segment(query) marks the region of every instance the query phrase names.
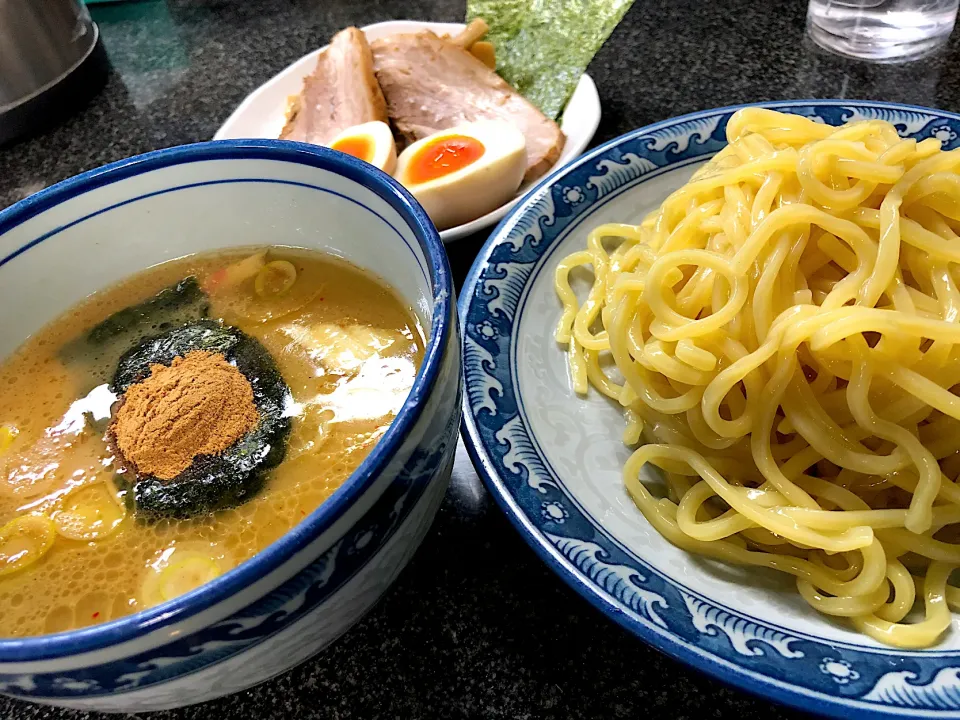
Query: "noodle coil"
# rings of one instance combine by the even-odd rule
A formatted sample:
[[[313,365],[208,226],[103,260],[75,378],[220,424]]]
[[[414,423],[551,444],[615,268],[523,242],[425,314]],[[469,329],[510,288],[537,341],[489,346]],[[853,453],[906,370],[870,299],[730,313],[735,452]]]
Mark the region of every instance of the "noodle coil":
[[[582,395],[592,386],[625,409],[624,443],[638,446],[624,467],[625,488],[647,520],[670,542],[685,550],[735,564],[772,568],[793,576],[800,596],[820,613],[848,619],[861,632],[890,645],[915,649],[935,644],[948,627],[960,593],[949,581],[960,559],[960,152],[943,152],[937,139],[903,139],[889,123],[873,120],[833,127],[765,109],[750,108],[734,113],[726,127],[729,144],[639,225],[605,224],[589,232],[586,247],[559,261],[554,280],[563,308],[555,339],[566,348],[574,389]],[[639,477],[646,465],[657,467],[667,482],[667,496],[657,498]],[[587,269],[593,283],[583,303],[572,288],[570,274]]]

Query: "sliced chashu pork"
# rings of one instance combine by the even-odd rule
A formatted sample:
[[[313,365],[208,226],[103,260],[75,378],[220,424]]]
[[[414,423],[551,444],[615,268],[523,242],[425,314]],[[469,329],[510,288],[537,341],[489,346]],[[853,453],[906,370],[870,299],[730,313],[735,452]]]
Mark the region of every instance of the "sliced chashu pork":
[[[565,139],[557,124],[545,116],[498,75],[464,48],[429,31],[422,32],[396,35],[374,41],[371,45],[376,76],[387,102],[388,113],[396,130],[409,143],[465,122],[488,119],[508,121],[519,128],[526,138],[527,166],[524,182],[544,174],[559,158]]]
[[[286,124],[279,139],[294,140],[327,146],[341,130],[373,120],[387,121],[386,104],[374,74],[371,50],[363,33],[355,27],[349,27],[335,35],[326,49],[320,54],[315,71],[305,78],[302,91],[293,101]]]

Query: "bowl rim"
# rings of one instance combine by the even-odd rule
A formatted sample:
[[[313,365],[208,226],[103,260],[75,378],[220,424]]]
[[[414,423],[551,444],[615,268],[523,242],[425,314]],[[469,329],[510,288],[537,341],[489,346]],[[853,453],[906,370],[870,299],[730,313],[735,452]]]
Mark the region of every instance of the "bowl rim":
[[[225,574],[185,594],[164,603],[106,623],[59,633],[19,638],[0,638],[0,664],[51,660],[99,650],[136,639],[195,616],[274,571],[332,526],[380,475],[417,422],[437,382],[445,357],[445,351],[458,320],[452,312],[455,292],[448,260],[436,228],[411,194],[387,174],[351,156],[310,144],[266,139],[208,141],[152,151],[87,171],[51,186],[0,211],[0,236],[55,206],[87,192],[159,169],[198,162],[226,160],[261,160],[287,162],[331,172],[370,190],[397,212],[412,231],[429,265],[429,278],[434,304],[423,360],[404,405],[374,449],[327,500],[282,537]],[[14,250],[5,260],[13,257],[52,234],[48,233]]]
[[[832,717],[847,717],[852,713],[859,717],[882,718],[924,716],[929,712],[923,708],[878,704],[874,706],[858,697],[845,698],[812,691],[791,682],[748,669],[683,642],[671,633],[661,634],[629,616],[613,598],[592,586],[579,571],[557,556],[556,548],[547,542],[541,529],[522,512],[512,495],[475,420],[465,370],[461,423],[461,436],[469,457],[481,480],[511,524],[544,564],[607,619],[614,622],[638,639],[691,669],[753,694],[791,707]],[[654,132],[704,118],[756,107],[776,110],[793,107],[868,107],[899,112],[917,112],[960,123],[960,113],[916,104],[856,98],[801,98],[757,101],[702,109],[662,119],[626,132],[592,148],[556,172],[547,175],[524,195],[494,229],[479,250],[462,284],[458,302],[458,312],[466,341],[466,325],[470,306],[475,302],[482,273],[497,248],[508,244],[505,234],[516,225],[517,218],[534,209],[534,202],[546,190],[560,183],[574,172],[621,145]],[[903,651],[890,647],[887,654],[894,656]],[[517,316],[510,323],[515,326],[520,320]]]

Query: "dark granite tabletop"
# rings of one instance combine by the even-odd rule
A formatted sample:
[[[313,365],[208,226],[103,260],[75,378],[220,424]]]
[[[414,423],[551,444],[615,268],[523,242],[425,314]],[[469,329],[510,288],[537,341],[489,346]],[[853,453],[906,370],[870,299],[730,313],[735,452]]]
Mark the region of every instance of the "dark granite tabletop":
[[[217,718],[411,718],[732,718],[772,720],[800,715],[728,687],[663,656],[606,619],[549,571],[536,557],[490,499],[461,447],[451,488],[428,537],[392,589],[366,618],[317,658],[253,690],[202,705],[154,716],[174,720]],[[402,18],[460,21],[465,10],[459,0],[146,0],[93,6],[113,68],[105,88],[88,105],[52,130],[0,150],[0,208],[71,175],[139,152],[210,138],[245,95],[342,27]],[[637,1],[590,67],[604,107],[596,144],[644,124],[695,110],[750,101],[816,97],[883,99],[960,110],[960,39],[957,34],[939,57],[901,66],[876,66],[841,60],[814,49],[804,37],[805,0]],[[0,718],[78,718],[95,716],[40,707],[0,698]],[[462,280],[485,235],[462,240],[448,249],[456,277]]]

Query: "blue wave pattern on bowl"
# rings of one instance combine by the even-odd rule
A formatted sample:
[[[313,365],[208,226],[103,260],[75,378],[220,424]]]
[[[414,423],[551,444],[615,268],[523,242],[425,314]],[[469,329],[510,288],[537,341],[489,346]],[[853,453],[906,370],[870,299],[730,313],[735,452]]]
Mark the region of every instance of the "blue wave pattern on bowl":
[[[457,436],[457,420],[454,416],[429,450],[417,448],[402,471],[361,521],[328,550],[300,573],[257,602],[208,628],[153,650],[110,663],[82,668],[72,672],[10,676],[0,675],[0,692],[26,698],[55,698],[86,697],[140,689],[197,671],[233,656],[268,637],[301,618],[324,601],[348,580],[379,551],[406,517],[431,481],[449,461]]]
[[[657,172],[708,158],[726,145],[725,127],[736,107],[693,114],[644,128],[608,143],[534,189],[494,233],[471,272],[459,305],[464,338],[465,426],[468,448],[488,486],[524,535],[547,562],[599,609],[669,654],[742,687],[811,710],[844,716],[853,708],[866,715],[955,714],[960,708],[960,652],[904,652],[820,641],[730,609],[683,586],[621,549],[558,483],[524,421],[512,368],[518,363],[513,335],[525,292],[568,229],[587,217],[604,199],[622,193]],[[834,125],[857,119],[882,119],[895,125],[902,137],[941,139],[945,150],[960,147],[960,116],[929,109],[869,102],[811,101],[764,104],[773,108]]]
[[[90,190],[179,165],[217,160],[226,168],[232,160],[278,162],[299,178],[305,172],[321,185],[288,179],[250,177],[222,170],[228,178],[163,188],[105,207],[33,239],[24,238],[7,261],[31,250],[69,227],[117,207],[126,207],[143,199],[234,183],[240,188],[263,182],[265,188],[287,186],[338,200],[369,216],[377,229],[374,235],[410,252],[410,272],[427,283],[433,295],[433,317],[424,365],[401,413],[373,451],[335,495],[278,542],[217,580],[158,608],[75,633],[18,640],[0,639],[0,693],[79,708],[129,711],[175,707],[243,689],[290,667],[328,644],[369,608],[410,558],[430,524],[447,486],[458,436],[461,396],[460,339],[452,300],[453,288],[441,243],[425,214],[391,179],[346,156],[313,147],[273,141],[225,141],[159,151],[93,171],[36,195],[0,214],[0,235]],[[352,183],[378,196],[408,226],[424,260],[380,211],[336,190]],[[200,613],[217,614],[207,622]],[[341,177],[334,182],[323,171]],[[323,534],[335,526],[336,534]]]

